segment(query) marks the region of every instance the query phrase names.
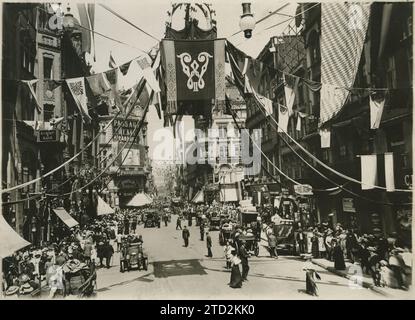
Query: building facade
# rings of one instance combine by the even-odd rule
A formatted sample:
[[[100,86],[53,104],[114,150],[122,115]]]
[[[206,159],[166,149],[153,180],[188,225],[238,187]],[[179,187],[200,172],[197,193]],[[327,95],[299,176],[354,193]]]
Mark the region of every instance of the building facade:
[[[305,12],[297,22],[297,31],[295,35],[303,45],[303,53],[289,63],[278,54],[278,49],[285,41],[279,41],[275,46],[273,65],[278,69],[303,79],[296,88],[296,101],[294,107],[294,115],[300,112],[307,116],[302,120],[300,130],[297,130],[296,116],[291,117],[288,126],[288,134],[315,156],[337,171],[361,181],[361,164],[360,155],[376,154],[380,160],[384,153],[393,152],[394,162],[395,188],[412,190],[412,3],[396,3],[392,4],[376,3],[371,4],[369,25],[357,74],[353,88],[369,88],[365,90],[351,90],[345,104],[339,113],[327,123],[331,132],[331,148],[321,148],[321,140],[318,128],[318,121],[320,114],[320,91],[307,84],[321,82],[321,50],[329,50],[321,47],[321,6],[310,3],[299,4],[299,12]],[[363,233],[381,232],[388,235],[394,232],[405,234],[406,240],[410,239],[411,204],[412,200],[411,193],[376,189],[362,190],[361,185],[346,180],[320,166],[305,154],[282,133],[276,133],[275,127],[267,130],[270,121],[262,122],[261,117],[250,114],[254,108],[248,108],[247,127],[258,128],[263,123],[263,151],[268,153],[267,144],[270,129],[273,135],[278,135],[270,150],[277,153],[272,162],[290,177],[303,184],[311,184],[314,189],[311,201],[303,201],[308,203],[308,211],[301,221],[308,226],[327,221],[332,227],[339,223],[348,228],[354,228]],[[386,97],[384,109],[379,129],[370,129],[370,117],[369,100],[370,88],[386,88]],[[285,105],[283,80],[279,79],[272,90],[274,101]],[[334,188],[333,184],[314,171],[298,155],[343,188]],[[269,43],[259,58],[265,63],[270,64]],[[271,81],[263,79],[263,87]],[[280,177],[281,181],[288,185],[293,185]],[[287,192],[297,196],[292,189]],[[274,111],[274,117],[278,120],[278,114]],[[266,95],[268,90],[263,90],[261,94]]]

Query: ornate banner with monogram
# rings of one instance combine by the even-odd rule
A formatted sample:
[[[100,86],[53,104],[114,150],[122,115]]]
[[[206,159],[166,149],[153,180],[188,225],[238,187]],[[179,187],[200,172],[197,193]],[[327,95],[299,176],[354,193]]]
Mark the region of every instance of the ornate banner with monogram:
[[[216,107],[224,107],[225,103],[225,40],[196,40],[186,41],[165,39],[161,41],[162,63],[165,83],[164,92],[167,102],[166,112],[170,114],[179,114],[198,115],[210,113],[214,101]]]

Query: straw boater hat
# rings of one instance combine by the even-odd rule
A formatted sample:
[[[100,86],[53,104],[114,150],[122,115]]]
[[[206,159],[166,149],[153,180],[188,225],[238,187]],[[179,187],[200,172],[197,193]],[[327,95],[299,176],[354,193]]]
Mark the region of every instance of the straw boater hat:
[[[28,283],[23,284],[20,288],[20,290],[19,288],[21,294],[28,294],[34,291],[34,288]]]
[[[10,296],[18,293],[19,289],[19,287],[17,286],[11,286],[6,290],[5,294],[6,296]]]

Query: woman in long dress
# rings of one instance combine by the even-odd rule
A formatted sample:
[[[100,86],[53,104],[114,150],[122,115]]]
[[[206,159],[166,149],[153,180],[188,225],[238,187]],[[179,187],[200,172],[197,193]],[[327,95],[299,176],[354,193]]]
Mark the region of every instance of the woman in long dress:
[[[334,266],[336,270],[344,270],[346,269],[344,257],[344,254],[338,241],[333,240],[334,246],[333,252]]]
[[[232,288],[241,288],[242,286],[242,278],[241,273],[239,267],[241,260],[237,257],[236,253],[236,249],[232,251],[231,266],[232,266],[231,275],[229,286]]]
[[[318,273],[315,271],[313,263],[311,261],[311,256],[304,265],[302,270],[306,271],[306,293],[307,293],[314,296],[318,296],[318,288],[316,282],[316,278],[320,280],[321,279]]]

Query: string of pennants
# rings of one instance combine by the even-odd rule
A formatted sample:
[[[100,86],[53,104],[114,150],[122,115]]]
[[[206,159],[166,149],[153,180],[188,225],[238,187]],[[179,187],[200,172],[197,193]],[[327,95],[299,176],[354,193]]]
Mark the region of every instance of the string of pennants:
[[[247,55],[238,49],[227,40],[227,59],[230,64],[234,66],[233,71],[236,83],[243,86],[244,93],[254,97],[253,102],[260,106],[265,111],[267,116],[273,115],[273,106],[278,106],[278,118],[279,122],[278,132],[287,132],[290,117],[296,117],[296,130],[302,132],[302,119],[306,118],[317,121],[318,117],[294,109],[295,100],[298,95],[298,88],[300,80],[309,90],[315,92],[319,91],[325,86],[325,92],[329,91],[327,100],[335,99],[336,95],[335,91],[339,86],[314,81],[279,70]],[[399,90],[399,88],[344,88],[350,91],[357,90],[369,90],[370,124],[370,129],[378,129],[380,124],[388,91]],[[274,101],[258,93],[256,88],[258,88],[260,79],[267,69],[275,80],[278,74],[281,75],[285,98],[285,105]],[[328,127],[324,128],[320,122],[319,133],[321,137],[321,148],[330,148],[330,141],[331,133]],[[275,87],[277,85],[275,81],[271,81],[271,85]],[[235,71],[236,66],[241,72]]]
[[[109,107],[116,110],[125,112],[132,106],[131,103],[137,101],[137,95],[139,95],[139,100],[144,106],[147,100],[151,98],[150,104],[156,107],[159,118],[161,118],[160,103],[160,87],[157,78],[158,69],[160,62],[159,52],[156,56],[144,55],[133,59],[117,67],[110,53],[110,69],[106,71],[90,75],[90,76],[61,79],[56,80],[46,79],[14,80],[22,83],[26,86],[34,100],[37,113],[40,114],[43,108],[39,101],[36,93],[39,81],[42,81],[47,95],[48,90],[51,94],[65,82],[79,110],[83,121],[88,124],[91,120],[88,104],[89,100],[88,97],[90,92],[99,101],[107,103]],[[146,90],[141,90],[138,93],[139,85],[141,79],[146,79]],[[123,104],[120,94],[126,98]],[[153,96],[150,92],[154,92]]]

